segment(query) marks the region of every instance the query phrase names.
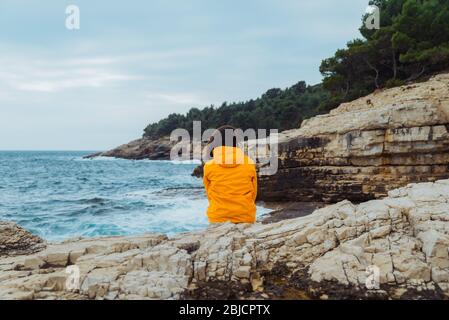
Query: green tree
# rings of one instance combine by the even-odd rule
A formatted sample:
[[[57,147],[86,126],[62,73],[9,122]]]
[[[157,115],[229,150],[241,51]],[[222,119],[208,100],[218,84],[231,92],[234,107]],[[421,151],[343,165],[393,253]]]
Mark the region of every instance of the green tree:
[[[346,48],[338,50],[333,57],[323,60],[320,70],[324,77],[322,86],[331,93],[331,97],[321,103],[321,110],[326,111],[345,101],[351,100],[383,87],[402,84],[406,81],[412,81],[429,74],[443,70],[449,66],[449,0],[374,0],[369,3],[380,8],[381,28],[377,30],[368,30],[363,23],[360,31],[363,38],[349,42]],[[367,15],[363,15],[362,20],[366,19]]]

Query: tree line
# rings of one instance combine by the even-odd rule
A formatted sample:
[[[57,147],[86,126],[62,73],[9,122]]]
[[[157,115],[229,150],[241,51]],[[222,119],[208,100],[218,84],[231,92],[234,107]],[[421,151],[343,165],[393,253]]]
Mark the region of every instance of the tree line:
[[[316,111],[322,101],[327,98],[327,93],[322,89],[321,85],[311,86],[307,86],[305,82],[301,81],[293,86],[283,90],[277,88],[269,90],[259,98],[243,102],[233,103],[229,104],[225,102],[219,107],[210,106],[202,109],[194,108],[190,109],[186,114],[172,114],[156,123],[151,124],[146,127],[144,137],[155,138],[169,135],[174,129],[183,128],[191,132],[193,127],[193,121],[201,121],[202,129],[213,128],[217,128],[225,124],[231,125],[244,130],[251,128],[256,129],[275,129],[286,130],[299,127],[303,119],[308,118],[316,114]]]
[[[322,103],[321,110],[328,111],[343,102],[352,100],[370,93],[378,89],[399,86],[411,81],[415,81],[428,75],[449,68],[449,0],[373,0],[368,4],[377,6],[380,10],[380,29],[369,30],[363,22],[360,31],[363,38],[350,41],[345,49],[337,50],[334,56],[324,60],[319,68],[324,77],[322,84],[324,89],[330,93],[330,98]],[[365,21],[367,14],[361,19]]]

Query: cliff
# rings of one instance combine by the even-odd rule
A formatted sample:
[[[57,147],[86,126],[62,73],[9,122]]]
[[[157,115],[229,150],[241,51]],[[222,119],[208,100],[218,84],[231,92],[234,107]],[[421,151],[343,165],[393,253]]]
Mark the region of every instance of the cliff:
[[[276,175],[260,177],[260,186],[259,199],[267,201],[322,201],[334,203],[346,199],[357,202],[385,196],[388,191],[415,182],[433,181],[449,178],[449,74],[440,74],[425,82],[376,92],[363,98],[342,105],[328,114],[315,117],[303,122],[301,128],[279,133],[279,169]]]
[[[449,179],[432,183],[413,184],[389,192],[389,196],[381,200],[374,200],[356,205],[346,201],[319,209],[309,216],[268,224],[240,225],[224,224],[212,226],[206,230],[183,234],[170,238],[162,235],[150,234],[140,236],[91,239],[76,239],[57,244],[47,244],[47,248],[35,253],[0,257],[0,299],[155,299],[204,298],[313,298],[329,299],[340,298],[430,298],[447,299],[449,295]],[[68,291],[66,266],[76,265],[79,270],[79,287]],[[366,287],[367,271],[377,267],[380,289]]]
[[[170,141],[169,137],[166,137],[155,140],[144,138],[135,140],[108,151],[96,153],[91,155],[86,156],[85,158],[106,157],[112,157],[133,160],[142,160],[146,159],[153,160],[166,160],[170,159],[170,151],[173,145]]]

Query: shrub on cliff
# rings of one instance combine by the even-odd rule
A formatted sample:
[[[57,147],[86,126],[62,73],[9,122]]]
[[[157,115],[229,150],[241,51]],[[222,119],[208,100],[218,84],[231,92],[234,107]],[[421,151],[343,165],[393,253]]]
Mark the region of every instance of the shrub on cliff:
[[[363,39],[354,40],[348,43],[346,48],[338,50],[333,57],[324,60],[319,69],[324,76],[323,87],[331,92],[331,99],[323,101],[321,111],[327,111],[342,102],[349,101],[365,95],[381,87],[389,87],[408,81],[412,81],[429,74],[443,70],[449,67],[449,0],[372,0],[369,4],[378,6],[380,10],[380,29],[368,30],[364,24],[360,29]],[[364,15],[363,21],[368,17]]]

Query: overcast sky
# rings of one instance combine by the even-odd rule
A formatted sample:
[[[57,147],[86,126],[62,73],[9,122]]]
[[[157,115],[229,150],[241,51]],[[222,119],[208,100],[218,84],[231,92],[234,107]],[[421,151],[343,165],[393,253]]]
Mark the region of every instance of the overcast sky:
[[[259,96],[268,89],[275,87],[284,88],[303,80],[310,84],[316,84],[322,79],[318,69],[322,59],[330,56],[350,40],[361,35],[357,31],[369,0],[130,0],[126,1],[86,0],[63,1],[59,0],[0,0],[0,150],[106,150],[141,136],[145,126],[174,112],[185,112],[192,107],[202,107],[212,104],[219,105],[224,101],[242,101]],[[69,31],[65,25],[65,9],[70,3],[80,7],[81,29]]]

